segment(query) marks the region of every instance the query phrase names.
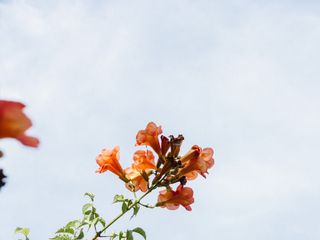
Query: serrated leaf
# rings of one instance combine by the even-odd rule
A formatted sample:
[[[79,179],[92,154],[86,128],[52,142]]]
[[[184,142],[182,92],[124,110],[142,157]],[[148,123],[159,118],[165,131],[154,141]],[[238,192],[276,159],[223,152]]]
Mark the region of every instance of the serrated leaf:
[[[134,229],[131,231],[139,234],[144,237],[145,240],[148,239],[146,237],[146,233],[145,232],[142,228],[138,227]]]
[[[18,233],[22,234],[27,237],[30,232],[30,229],[29,228],[25,228],[17,227],[15,230],[15,234],[19,234]]]
[[[93,193],[86,192],[84,195],[84,196],[88,196],[91,200],[93,203],[95,196]]]

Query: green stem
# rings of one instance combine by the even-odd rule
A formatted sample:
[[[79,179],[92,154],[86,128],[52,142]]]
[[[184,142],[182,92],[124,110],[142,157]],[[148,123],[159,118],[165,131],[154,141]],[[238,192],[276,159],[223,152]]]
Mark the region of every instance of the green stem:
[[[126,211],[123,212],[116,217],[107,225],[101,230],[97,232],[92,240],[96,240],[99,237],[101,237],[101,234],[117,221],[119,219],[129,211],[135,206],[138,204],[140,204],[140,201],[156,188],[161,181],[162,179],[156,183],[145,193],[138,199],[131,204]]]
[[[139,205],[140,205],[146,208],[154,208],[156,207],[148,204],[144,204],[140,202],[139,201]]]

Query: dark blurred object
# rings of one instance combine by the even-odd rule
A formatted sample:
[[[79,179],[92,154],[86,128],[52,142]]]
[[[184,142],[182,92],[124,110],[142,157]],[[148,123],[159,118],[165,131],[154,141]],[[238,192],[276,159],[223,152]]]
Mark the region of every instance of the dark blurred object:
[[[2,169],[0,169],[0,190],[5,184],[4,180],[6,177],[4,174]]]

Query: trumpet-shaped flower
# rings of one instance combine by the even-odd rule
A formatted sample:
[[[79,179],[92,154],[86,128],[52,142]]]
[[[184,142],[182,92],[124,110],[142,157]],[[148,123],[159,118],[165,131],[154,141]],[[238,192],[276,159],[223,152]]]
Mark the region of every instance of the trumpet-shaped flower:
[[[143,145],[150,146],[157,154],[161,154],[160,150],[159,135],[162,133],[161,126],[157,126],[155,123],[151,122],[149,122],[146,127],[145,130],[141,130],[137,133],[136,138],[136,145]]]
[[[120,152],[119,154],[120,149],[118,145],[112,149],[103,149],[101,153],[97,156],[96,161],[99,166],[99,167],[96,171],[96,172],[101,173],[108,171],[108,170],[117,175],[123,180],[125,181],[125,176],[124,171],[119,162],[120,156]]]
[[[138,170],[133,167],[130,167],[125,169],[126,178],[129,180],[126,184],[127,189],[134,192],[140,190],[145,193],[148,189],[148,182],[142,175]]]
[[[135,152],[133,156],[134,161],[134,165],[133,163],[135,169],[140,171],[150,169],[156,169],[156,167],[154,161],[154,156],[152,152],[150,151],[139,150]]]
[[[158,199],[157,206],[169,209],[169,210],[173,210],[178,209],[180,205],[184,207],[186,210],[190,211],[192,210],[190,206],[190,205],[194,203],[193,192],[192,188],[187,187],[183,187],[183,185],[179,185],[175,191],[170,188],[165,190],[161,191],[158,197]]]
[[[192,148],[189,152],[180,159],[184,167],[179,171],[178,176],[180,177],[185,176],[189,180],[195,179],[197,177],[198,173],[205,177],[205,173],[208,173],[208,169],[209,169],[214,165],[214,161],[213,156],[214,152],[212,148],[204,148],[203,150],[199,147],[195,145]]]
[[[39,141],[37,138],[25,135],[25,131],[32,126],[31,120],[23,113],[23,109],[25,105],[19,102],[8,101],[0,100],[0,138],[15,138],[23,144],[27,146],[33,147],[37,147],[39,145]]]

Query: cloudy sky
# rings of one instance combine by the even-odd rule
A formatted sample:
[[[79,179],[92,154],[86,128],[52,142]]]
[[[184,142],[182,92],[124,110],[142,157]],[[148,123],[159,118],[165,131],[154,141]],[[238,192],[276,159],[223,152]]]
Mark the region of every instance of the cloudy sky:
[[[126,193],[121,182],[111,174],[95,175],[95,157],[102,148],[120,145],[123,166],[129,165],[134,148],[136,132],[152,120],[162,126],[165,134],[185,134],[184,151],[194,144],[214,147],[216,163],[207,179],[199,179],[189,184],[194,188],[196,200],[191,213],[181,208],[175,212],[162,209],[144,211],[128,224],[126,218],[110,230],[142,226],[146,231],[150,240],[177,239],[261,240],[278,239],[320,239],[320,177],[319,173],[320,125],[320,68],[319,64],[320,46],[320,2],[311,0],[301,1],[217,1],[213,0],[185,1],[87,1],[1,0],[0,5],[0,98],[22,101],[27,105],[26,111],[35,124],[29,133],[41,138],[40,149],[29,149],[12,140],[1,140],[1,148],[6,154],[0,163],[8,177],[6,187],[0,191],[0,240],[15,239],[13,232],[18,225],[30,227],[32,240],[47,239],[66,222],[81,217],[81,206],[86,202],[82,194],[88,191],[96,194],[98,210],[108,219],[112,219],[120,210],[110,202],[116,193]],[[156,194],[147,199],[153,204]]]

